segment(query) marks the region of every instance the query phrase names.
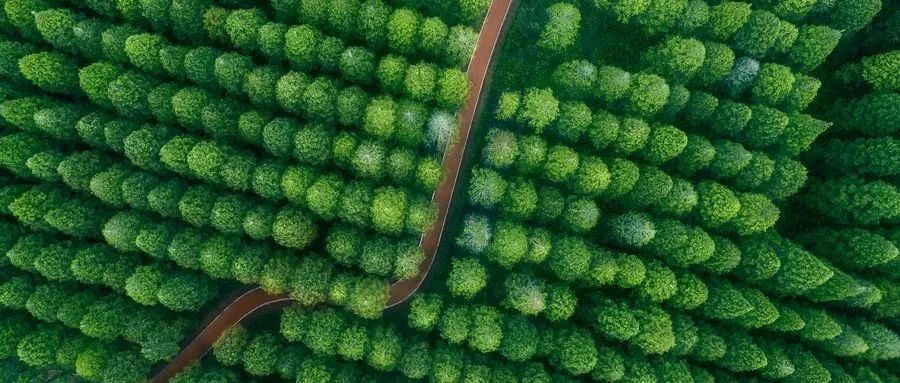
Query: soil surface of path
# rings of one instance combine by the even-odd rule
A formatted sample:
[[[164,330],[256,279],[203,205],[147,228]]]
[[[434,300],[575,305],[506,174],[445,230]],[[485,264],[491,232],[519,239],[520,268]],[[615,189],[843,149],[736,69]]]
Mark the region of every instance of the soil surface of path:
[[[493,0],[481,29],[474,54],[468,66],[467,73],[471,86],[468,99],[460,113],[459,140],[448,147],[443,158],[445,177],[432,196],[432,201],[437,207],[437,218],[434,226],[421,237],[420,245],[425,257],[416,276],[390,285],[386,309],[395,306],[407,300],[422,286],[434,261],[444,229],[471,129],[477,114],[488,73],[508,15],[514,0]],[[267,293],[258,286],[244,292],[233,300],[215,310],[211,317],[201,326],[202,330],[185,346],[179,354],[150,379],[150,383],[165,383],[195,361],[205,356],[222,333],[253,314],[269,309],[281,308],[290,304],[293,300],[286,294],[275,295]]]

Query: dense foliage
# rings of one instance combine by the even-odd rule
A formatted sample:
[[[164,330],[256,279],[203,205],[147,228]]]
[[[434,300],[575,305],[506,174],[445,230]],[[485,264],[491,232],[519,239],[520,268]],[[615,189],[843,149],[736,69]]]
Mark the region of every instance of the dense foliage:
[[[86,1],[0,0],[0,307],[0,377],[137,383],[174,355],[217,299],[247,284],[294,298],[295,305],[229,329],[215,342],[211,354],[172,382],[485,382],[560,383],[585,381],[633,383],[780,382],[787,383],[900,382],[900,24],[900,3],[882,0],[520,0],[515,7],[469,147],[438,257],[426,286],[392,314],[382,317],[390,282],[416,277],[423,254],[418,240],[437,218],[429,196],[443,180],[442,153],[456,138],[456,112],[470,94],[465,71],[488,0],[96,0]]]
[[[877,1],[777,1],[743,2],[598,0],[529,2],[520,6],[501,56],[466,190],[468,209],[460,221],[446,283],[412,302],[408,325],[473,351],[492,355],[486,364],[473,355],[463,359],[461,376],[469,379],[469,365],[485,364],[499,377],[510,363],[538,363],[545,377],[537,378],[517,367],[519,381],[682,382],[892,382],[898,380],[900,353],[898,287],[900,196],[896,177],[900,160],[894,149],[899,39],[881,37],[880,30],[896,31],[897,4]],[[486,346],[480,328],[487,327],[499,342]],[[496,312],[493,320],[481,313],[482,306]]]
[[[435,221],[431,195],[443,178],[442,154],[457,130],[456,112],[468,96],[470,85],[465,72],[487,4],[482,1],[276,0],[247,4],[235,1],[181,0],[143,1],[36,1],[4,0],[0,2],[0,278],[2,380],[53,379],[124,383],[144,381],[154,366],[172,359],[215,302],[246,286],[260,286],[269,293],[290,295],[303,308],[330,302],[361,318],[379,318],[387,300],[389,283],[417,275],[423,255],[417,240]],[[248,343],[246,372],[212,364],[196,367],[178,379],[191,382],[247,381],[272,371],[267,365],[284,339],[268,334]]]

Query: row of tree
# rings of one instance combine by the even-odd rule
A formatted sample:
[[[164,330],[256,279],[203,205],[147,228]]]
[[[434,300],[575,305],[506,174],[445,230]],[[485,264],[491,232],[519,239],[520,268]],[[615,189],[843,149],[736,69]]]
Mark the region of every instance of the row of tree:
[[[143,253],[152,258],[171,260],[179,266],[189,269],[198,269],[215,278],[236,280],[248,284],[259,284],[272,293],[289,293],[305,305],[319,304],[327,300],[343,306],[363,317],[376,318],[380,315],[387,297],[387,283],[382,279],[370,276],[358,276],[334,266],[332,262],[315,254],[299,257],[290,251],[273,249],[264,243],[247,241],[236,237],[209,233],[203,230],[170,222],[160,221],[134,211],[109,212],[103,207],[66,194],[65,189],[48,184],[31,188],[3,187],[3,203],[9,207],[7,212],[24,224],[38,230],[58,231],[64,234],[104,240],[119,251]],[[374,259],[365,262],[380,264],[394,262],[399,277],[409,276],[417,268],[421,255],[417,248],[402,250],[399,246],[370,250],[370,255],[361,255]],[[154,271],[152,267],[144,270],[132,280],[135,296],[147,292],[138,290],[154,287]],[[173,288],[184,288],[184,284],[176,284]],[[196,294],[178,298],[195,298]]]
[[[300,21],[326,30],[343,40],[355,39],[363,42],[372,49],[380,51],[388,49],[408,55],[420,55],[461,67],[467,63],[476,39],[476,32],[470,27],[463,25],[450,26],[441,18],[424,16],[411,8],[395,8],[379,0],[367,1],[303,2],[304,6],[293,2],[277,1],[272,4],[278,19],[284,22],[294,21],[297,10],[303,16]],[[208,1],[180,0],[154,3],[90,2],[85,7],[109,20],[124,20],[126,28],[149,27],[158,32],[169,34],[184,43],[207,43],[230,44],[246,52],[261,51],[262,46],[279,45],[279,39],[290,27],[283,23],[270,21],[261,9],[235,5],[233,10],[217,6]],[[1,26],[7,30],[20,30],[28,38],[35,39],[39,34],[29,14],[53,8],[51,4],[15,3],[6,10],[8,21]],[[83,31],[96,31],[103,26],[84,22]],[[475,8],[484,7],[476,3]],[[90,38],[87,34],[80,38]]]
[[[485,0],[391,0],[390,2],[394,4],[421,9],[424,14],[432,15],[438,15],[445,20],[452,20],[457,18],[462,22],[479,24],[487,11],[490,2]]]
[[[701,181],[696,188],[686,180],[668,175],[654,166],[639,166],[627,160],[614,158],[608,167],[602,159],[595,157],[580,158],[572,149],[559,145],[546,149],[546,144],[539,138],[528,137],[520,141],[526,144],[522,151],[523,155],[512,172],[525,177],[533,176],[536,172],[519,170],[534,163],[550,181],[558,181],[551,178],[564,171],[573,175],[562,179],[574,195],[561,194],[554,188],[536,183],[530,180],[520,180],[504,177],[491,169],[476,169],[470,182],[469,198],[474,205],[490,208],[500,205],[502,213],[522,219],[530,218],[537,210],[539,220],[551,221],[561,214],[566,199],[570,202],[578,196],[597,197],[604,201],[614,201],[628,209],[652,207],[661,214],[690,217],[692,213],[703,226],[712,229],[724,227],[743,235],[764,231],[770,227],[778,217],[778,210],[763,194],[749,193],[736,193],[730,188],[712,181]],[[518,154],[517,137],[510,132],[494,131],[488,135],[483,160],[489,165],[512,165]],[[749,166],[751,158],[736,156],[709,160],[716,170],[724,168],[727,161],[741,161],[748,171],[735,173],[738,180],[751,180],[737,183],[745,185],[752,182],[766,186],[764,176],[772,177],[774,161],[768,163],[769,169]],[[685,161],[694,160],[696,151],[686,151]],[[733,154],[721,149],[714,157]],[[566,220],[575,219],[577,215],[563,214]],[[591,229],[596,222],[596,213],[593,222],[584,229]]]
[[[695,93],[686,107],[686,113],[694,118],[698,126],[709,123],[720,138],[706,139],[703,132],[688,134],[674,126],[662,123],[650,125],[640,119],[629,117],[618,117],[601,109],[592,114],[589,108],[579,103],[560,103],[549,89],[526,91],[524,98],[514,91],[501,94],[497,110],[497,119],[527,123],[529,115],[542,115],[551,131],[542,138],[518,138],[510,133],[489,135],[485,153],[485,162],[502,167],[515,164],[515,170],[528,172],[531,163],[550,162],[547,140],[552,139],[571,145],[590,146],[582,151],[611,149],[617,155],[628,156],[649,165],[659,165],[671,161],[677,171],[688,177],[703,175],[729,182],[739,189],[762,192],[772,199],[781,200],[794,194],[806,180],[806,168],[792,157],[806,150],[815,137],[827,128],[828,124],[804,114],[792,114],[791,119],[775,109],[760,107],[753,109],[726,100],[720,104],[714,98],[701,101],[703,93]],[[751,144],[766,145],[767,151],[750,151],[740,142],[731,141],[730,136]],[[568,153],[569,165],[578,165],[578,153],[572,148],[559,153]],[[555,148],[567,148],[558,144]]]
[[[39,369],[52,369],[77,373],[79,377],[91,381],[107,383],[135,383],[144,382],[151,363],[139,355],[135,348],[119,342],[103,342],[83,335],[56,323],[36,323],[23,313],[4,309],[0,320],[0,334],[4,335],[0,340],[0,353],[3,359],[16,358],[29,367],[28,371],[33,372]],[[3,375],[9,378],[16,375]]]
[[[757,4],[753,6],[768,10],[783,19],[796,23],[801,23],[805,21],[811,21],[829,26],[836,29],[853,33],[858,31],[873,21],[873,17],[882,9],[882,2],[878,0],[842,1],[831,3],[795,3],[789,0],[779,0],[770,2]]]
[[[900,172],[896,133],[897,107],[900,103],[900,87],[895,76],[886,75],[900,69],[900,51],[882,35],[876,33],[877,37],[864,37],[862,32],[848,44],[854,46],[861,41],[875,40],[852,55],[840,65],[834,65],[831,74],[823,78],[826,99],[821,111],[834,121],[835,125],[824,138],[814,145],[806,158],[813,175],[804,194],[790,206],[796,215],[813,217],[801,225],[796,220],[787,226],[796,240],[821,257],[829,259],[842,270],[845,280],[869,280],[861,285],[880,294],[880,299],[871,298],[870,316],[883,321],[890,321],[900,313],[900,292],[896,288],[900,275],[900,259],[897,220],[900,215],[900,189],[896,177]],[[885,9],[896,14],[896,7]],[[878,30],[872,25],[865,30]]]
[[[330,361],[323,354],[321,348],[310,350],[303,346],[288,344],[280,335],[265,331],[246,329],[240,325],[227,330],[214,345],[213,354],[218,362],[226,366],[241,365],[250,375],[263,378],[275,375],[287,380],[302,382],[333,381],[363,382],[374,381],[378,378],[385,378],[378,371],[358,365],[355,361],[359,358],[346,362]],[[355,331],[348,334],[343,346],[345,353],[362,356],[369,345],[366,332]],[[390,338],[385,336],[380,339],[372,339],[372,346],[378,345],[391,347]],[[374,360],[378,352],[393,352],[390,350],[371,351]],[[324,327],[317,330],[328,331]]]
[[[92,19],[65,8],[56,8],[35,13],[35,23],[43,38],[57,49],[93,59],[129,64],[150,74],[182,80],[186,79],[212,90],[223,90],[231,95],[245,97],[260,107],[281,106],[292,113],[303,113],[291,103],[276,102],[276,89],[281,82],[281,88],[297,84],[288,80],[280,81],[288,72],[277,65],[257,65],[252,57],[232,51],[223,51],[209,46],[193,47],[170,44],[161,34],[145,33],[139,29],[123,29],[119,26],[107,26],[106,30],[91,34],[97,41],[79,41],[74,35],[81,19],[92,25],[107,25],[98,19]],[[394,55],[379,56],[364,47],[346,47],[343,41],[335,37],[330,37],[309,26],[294,26],[281,36],[273,36],[266,39],[280,42],[281,46],[261,46],[260,50],[275,64],[286,59],[296,71],[293,76],[311,74],[319,71],[338,75],[338,80],[325,76],[314,77],[312,81],[336,83],[342,81],[368,86],[378,80],[380,91],[409,97],[418,101],[436,103],[443,107],[451,109],[458,107],[467,95],[468,82],[464,73],[457,69],[442,69],[434,63],[425,61],[409,65],[405,57]],[[105,39],[101,36],[111,34],[123,34],[116,39]],[[299,86],[295,93],[304,94],[306,86]],[[235,11],[231,17],[237,16],[248,11]],[[246,27],[239,24],[234,28],[240,32]]]
[[[761,69],[754,65],[753,73],[737,75],[739,68],[739,62],[731,73],[742,82],[729,89],[750,89],[754,99],[764,103],[750,106],[741,102],[717,97],[707,92],[691,90],[678,85],[672,86],[662,83],[659,89],[662,95],[654,110],[660,110],[663,117],[690,128],[689,132],[706,136],[732,139],[755,148],[765,148],[772,154],[783,153],[794,156],[807,149],[809,145],[828,125],[798,111],[805,109],[817,94],[819,80],[803,75],[793,75],[777,64],[765,64]],[[627,110],[617,110],[614,103],[626,96],[636,76],[612,66],[597,67],[584,60],[564,62],[557,67],[552,78],[557,93],[576,99],[590,99],[592,95],[613,107],[619,117],[628,117]],[[557,104],[546,90],[527,98],[513,94],[502,98],[497,117],[503,120],[514,118],[539,129],[554,122],[562,128],[561,137],[576,141],[586,129],[578,124],[577,112],[586,108],[582,102],[564,102]],[[546,117],[536,125],[528,119],[530,115],[541,115]],[[678,68],[675,73],[684,73],[684,68]],[[786,113],[772,106],[777,106],[790,112]]]
[[[505,221],[494,223],[480,216],[469,216],[457,240],[460,247],[506,269],[517,267],[544,269],[543,276],[558,281],[576,281],[585,286],[616,286],[620,288],[635,288],[641,298],[659,301],[671,298],[679,286],[678,279],[684,275],[683,267],[707,277],[728,276],[778,296],[801,296],[814,302],[840,302],[872,312],[884,311],[884,305],[872,306],[880,297],[876,287],[886,282],[882,276],[863,277],[847,274],[792,242],[771,233],[743,237],[737,242],[718,236],[710,236],[700,230],[672,220],[650,220],[627,214],[608,219],[608,230],[595,239],[556,235],[541,227],[528,227]],[[451,272],[448,288],[451,294],[471,299],[484,286],[489,276],[483,267],[461,261],[458,271]],[[858,246],[881,247],[878,254],[868,255],[874,264],[882,265],[893,260],[895,248],[873,237],[859,239]],[[610,245],[620,247],[640,246],[639,256],[605,247]],[[686,277],[686,289],[705,285],[698,277]],[[652,278],[647,274],[653,268]]]
[[[603,0],[596,2],[599,10],[632,27],[636,27],[651,35],[660,35],[674,31],[687,36],[695,36],[730,44],[739,52],[754,58],[770,57],[783,59],[787,64],[802,72],[809,72],[823,63],[836,46],[843,30],[856,30],[868,24],[880,9],[880,1],[864,1],[860,2],[842,1],[835,7],[830,25],[802,24],[798,26],[765,9],[752,9],[749,2],[730,1],[712,5],[704,1],[688,2],[684,0],[663,4],[631,3],[624,1],[613,1]],[[804,21],[793,18],[798,22]]]
[[[22,129],[43,132],[69,139],[79,136],[99,147],[113,148],[123,152],[136,164],[151,171],[170,170],[180,175],[203,180],[239,191],[250,189],[268,200],[287,199],[297,205],[307,208],[324,220],[340,219],[367,228],[372,227],[383,233],[396,235],[406,231],[421,233],[430,225],[433,214],[430,203],[410,192],[389,186],[373,187],[363,182],[352,182],[346,185],[340,173],[321,173],[304,166],[287,166],[277,161],[259,161],[249,152],[207,140],[201,141],[191,136],[176,136],[159,126],[154,131],[123,120],[109,119],[100,114],[90,114],[80,118],[65,108],[40,108],[40,100],[18,99],[5,102],[0,107],[0,114]],[[205,188],[205,195],[212,199],[212,189],[204,186],[189,186],[180,180],[137,170],[129,163],[97,151],[78,152],[48,149],[51,142],[26,132],[4,136],[5,143],[21,149],[4,155],[3,165],[17,174],[51,180],[61,179],[77,189],[85,190],[94,177],[100,177],[94,195],[106,191],[107,202],[124,206],[120,189],[128,179],[138,178],[147,195],[160,184],[150,180],[166,181],[181,192],[171,198],[181,198],[188,189]],[[442,175],[438,162],[424,160],[414,167],[410,152],[397,152],[386,160],[394,159],[395,181],[411,178],[414,170],[419,180],[431,184],[424,187],[434,188]],[[196,225],[208,224],[208,216],[217,199],[225,198],[244,208],[233,214],[220,217],[235,224],[217,227],[226,232],[240,231],[240,219],[255,199],[241,194],[214,197],[198,219],[187,221]],[[389,198],[397,204],[386,205],[385,210],[374,207],[377,200]],[[31,115],[38,117],[39,124],[28,124],[29,106],[38,110]],[[69,178],[57,171],[61,164],[63,169],[73,169],[79,173]],[[127,204],[140,208],[146,208],[139,195],[136,200]],[[361,154],[362,159],[353,162],[362,167],[369,157]],[[262,210],[276,211],[275,206],[262,206]],[[379,168],[377,158],[368,167]],[[152,209],[170,217],[167,210]],[[347,192],[347,198],[332,198],[341,195]]]
[[[7,309],[24,310],[36,319],[50,323],[60,323],[85,335],[98,340],[108,342],[118,339],[126,340],[139,346],[141,356],[152,362],[170,359],[180,350],[180,343],[192,321],[176,318],[170,311],[155,307],[142,306],[118,293],[110,293],[99,289],[89,288],[79,289],[70,284],[50,282],[22,273],[7,278],[0,288],[5,298],[3,304]],[[15,247],[9,253],[25,251]],[[4,270],[6,274],[11,274],[12,270]]]
[[[125,293],[136,302],[150,306],[159,304],[174,311],[197,311],[204,307],[215,295],[218,288],[217,283],[206,276],[186,270],[174,269],[165,263],[154,260],[144,265],[131,253],[118,251],[104,244],[62,239],[42,233],[25,230],[20,226],[4,221],[2,225],[6,237],[3,246],[11,265],[24,271],[38,274],[43,277],[56,282],[76,282],[89,285],[104,286],[120,293]]]
[[[115,208],[129,207],[152,211],[165,217],[174,217],[197,227],[214,227],[224,233],[242,233],[256,237],[258,233],[269,233],[259,239],[272,239],[282,246],[299,249],[305,248],[318,236],[318,226],[305,211],[293,207],[277,208],[273,205],[261,204],[237,194],[221,195],[213,188],[203,185],[193,186],[182,180],[161,178],[135,170],[98,152],[85,151],[69,153],[54,152],[57,161],[50,162],[46,181],[60,181],[77,191],[87,191],[96,196],[103,202]],[[272,218],[245,230],[243,223],[254,206]],[[4,136],[6,142],[22,147],[35,143],[45,151],[46,144],[24,135]],[[133,190],[127,201],[123,195],[122,188],[128,180],[142,175],[150,176],[143,178],[149,181],[138,185],[143,187]],[[76,232],[89,231],[94,221],[81,227],[70,229]],[[97,217],[110,217],[108,212]],[[91,207],[99,207],[94,201]],[[255,214],[252,218],[258,218],[260,214]]]
[[[621,174],[613,174],[610,189],[617,194],[611,193],[597,200],[611,203],[612,210],[620,212],[634,209],[653,212],[657,216],[671,216],[694,222],[709,230],[747,235],[764,231],[771,227],[781,212],[766,196],[756,193],[737,193],[722,184],[710,181],[702,181],[696,188],[683,179],[670,177],[656,168],[634,166],[632,176],[624,186],[616,184]],[[558,222],[564,224],[558,228],[575,233],[587,233],[597,226],[600,212],[595,201],[588,197],[562,192],[555,187],[516,177],[504,177],[492,170],[477,168],[469,184],[470,201],[473,205],[493,210],[497,208],[501,215],[516,220],[533,220],[544,224]]]
[[[143,119],[153,118],[163,123],[177,123],[187,131],[203,131],[216,138],[239,138],[261,146],[274,154],[290,155],[291,139],[282,138],[283,144],[287,146],[286,153],[269,149],[256,137],[243,137],[241,121],[273,120],[273,115],[251,107],[245,107],[231,98],[221,97],[197,87],[182,87],[177,84],[161,82],[140,73],[125,70],[106,62],[99,62],[79,68],[72,59],[56,52],[42,52],[24,55],[21,59],[19,67],[22,74],[32,84],[45,91],[67,95],[85,95],[99,106],[110,106],[123,117]],[[441,126],[444,112],[435,112],[429,116],[427,110],[415,103],[397,102],[386,96],[368,100],[355,91],[338,92],[333,83],[326,81],[311,82],[308,87],[303,85],[307,80],[303,74],[289,75],[291,86],[285,86],[286,92],[281,93],[286,99],[280,102],[299,107],[311,121],[327,124],[340,113],[342,119],[354,121],[354,126],[367,136],[382,141],[387,141],[416,148],[428,143],[439,144],[447,140],[440,135],[447,133],[439,129],[454,130],[456,125],[448,129]],[[278,118],[282,125],[301,126],[299,122],[284,118]],[[397,115],[399,111],[415,113],[403,116]],[[6,45],[14,50],[20,44]],[[434,146],[442,152],[443,146]]]
[[[231,369],[229,369],[215,362],[211,362],[207,359],[198,362],[186,367],[181,373],[171,379],[170,382],[175,383],[237,383],[244,382],[255,383],[256,381]]]

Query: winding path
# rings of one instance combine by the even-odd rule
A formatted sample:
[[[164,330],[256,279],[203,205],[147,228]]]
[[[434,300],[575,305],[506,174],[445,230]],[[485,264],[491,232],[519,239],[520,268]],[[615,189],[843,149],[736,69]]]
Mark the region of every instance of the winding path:
[[[385,308],[391,308],[407,300],[422,286],[434,261],[444,229],[471,129],[478,112],[485,83],[493,61],[493,57],[514,0],[493,0],[483,23],[474,53],[467,68],[467,75],[472,85],[468,98],[460,114],[459,140],[447,148],[443,160],[446,176],[432,196],[432,201],[437,207],[437,218],[433,227],[422,236],[419,245],[425,256],[415,277],[393,283],[389,288],[389,297]],[[172,360],[150,379],[149,383],[165,383],[193,362],[205,356],[222,333],[253,314],[266,310],[285,307],[293,301],[287,294],[276,295],[267,293],[258,286],[244,292],[232,301],[216,310],[192,341]]]

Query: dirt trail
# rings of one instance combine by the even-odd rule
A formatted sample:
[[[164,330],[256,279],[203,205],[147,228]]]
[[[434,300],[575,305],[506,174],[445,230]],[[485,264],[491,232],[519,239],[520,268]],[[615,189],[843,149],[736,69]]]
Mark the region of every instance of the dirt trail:
[[[395,306],[405,301],[421,287],[427,276],[434,261],[441,240],[472,125],[477,115],[484,87],[496,47],[499,41],[512,4],[516,0],[493,0],[487,14],[477,41],[476,48],[467,70],[468,77],[472,85],[468,99],[460,114],[459,140],[448,148],[443,159],[446,174],[445,178],[431,197],[437,208],[437,220],[431,229],[422,236],[420,246],[426,257],[420,265],[419,273],[415,277],[392,284],[389,289],[389,296],[386,308]],[[237,324],[250,315],[264,310],[284,307],[291,303],[292,299],[287,294],[277,295],[266,293],[259,286],[248,290],[214,312],[214,316],[203,325],[202,329],[184,349],[154,376],[150,379],[151,383],[166,383],[190,364],[204,356],[223,332]]]

